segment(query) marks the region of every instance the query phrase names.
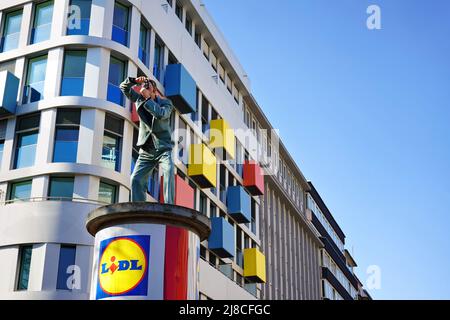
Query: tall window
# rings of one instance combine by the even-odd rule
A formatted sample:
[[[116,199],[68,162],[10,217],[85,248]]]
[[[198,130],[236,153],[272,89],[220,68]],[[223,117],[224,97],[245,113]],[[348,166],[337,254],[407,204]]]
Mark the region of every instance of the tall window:
[[[52,18],[53,14],[53,1],[46,1],[48,2],[41,3],[36,6],[34,18],[33,27],[31,34],[31,44],[41,42],[50,39]]]
[[[178,145],[178,157],[181,162],[187,166],[188,162],[188,153],[187,151],[188,147],[188,143],[187,139],[188,135],[188,127],[185,121],[181,118],[179,120],[179,130],[178,134],[179,138]]]
[[[251,202],[251,223],[250,228],[252,232],[252,233],[256,235],[256,219],[258,212],[258,205],[254,199],[252,197]]]
[[[200,206],[199,210],[202,214],[206,216],[207,214],[207,200],[206,195],[202,192],[200,192]]]
[[[98,200],[104,203],[112,204],[116,202],[117,200],[117,194],[116,196],[117,191],[117,187],[113,185],[104,182],[100,182]]]
[[[155,77],[159,80],[161,80],[162,71],[164,62],[164,44],[160,38],[156,36],[155,43],[154,60],[153,73]]]
[[[120,171],[121,144],[123,133],[123,127],[124,123],[122,119],[116,118],[107,114],[105,120],[105,127],[103,140],[102,159],[102,165],[107,168],[109,168],[118,172]]]
[[[86,58],[86,51],[66,51],[64,59],[63,73],[61,87],[61,96],[83,96],[84,78],[85,74]]]
[[[139,156],[139,147],[137,147],[138,136],[139,134],[137,129],[134,129],[133,132],[133,140],[132,153],[131,170],[131,174],[134,170],[136,163]]]
[[[61,245],[58,265],[57,284],[56,288],[60,290],[72,290],[72,284],[68,282],[69,278],[71,274],[69,267],[75,265],[76,253],[76,246],[70,245]]]
[[[73,200],[74,182],[74,177],[50,177],[50,183],[48,195],[49,199],[64,200]]]
[[[9,201],[22,200],[26,200],[31,198],[31,196],[32,180],[26,180],[28,181],[24,181],[13,183],[11,185],[9,193],[8,198]]]
[[[191,120],[194,122],[196,122],[198,119],[199,101],[200,90],[197,87],[196,94],[196,100],[195,111],[191,113]]]
[[[178,3],[178,0],[176,4],[175,12],[177,16],[180,20],[181,22],[183,19],[183,10],[182,6]]]
[[[242,232],[240,228],[238,226],[236,229],[236,264],[242,268],[243,268],[243,263],[242,244]]]
[[[202,95],[202,108],[201,112],[202,126],[202,132],[205,133],[206,133],[207,130],[209,130],[209,102],[204,95],[203,97]]]
[[[3,156],[4,145],[6,136],[6,132],[7,120],[4,120],[0,121],[0,167],[1,169],[1,165]]]
[[[5,21],[3,31],[3,35],[1,39],[0,48],[0,52],[4,52],[15,49],[18,47],[19,42],[20,32],[22,17],[22,10],[18,10],[13,12],[8,13],[5,17]]]
[[[224,203],[226,203],[226,178],[227,172],[226,168],[224,164],[220,164],[220,173],[219,192],[219,196],[220,200]]]
[[[148,28],[143,24],[141,24],[140,31],[139,52],[138,51],[139,57],[139,58],[148,68],[149,64],[149,55],[148,57],[150,38],[150,32]]]
[[[200,33],[196,31],[194,36],[194,40],[198,47],[201,48],[201,35]]]
[[[67,30],[67,35],[88,35],[89,33],[90,20],[92,0],[71,0],[70,3],[69,16]]]
[[[38,57],[29,60],[28,65],[26,81],[24,89],[23,100],[23,104],[39,101],[43,99],[44,87],[46,72],[47,60],[47,56],[46,55]]]
[[[18,264],[18,270],[16,290],[27,290],[28,288],[30,268],[31,266],[32,250],[32,246],[30,245],[20,246]]]
[[[111,57],[109,70],[108,85],[107,96],[107,100],[123,106],[125,101],[124,96],[120,88],[120,83],[124,80],[125,74],[125,69],[126,67],[124,62],[113,57]]]
[[[192,20],[189,15],[186,15],[185,27],[189,34],[190,35],[192,35]]]
[[[14,169],[15,169],[33,166],[35,158],[37,142],[39,132],[40,114],[34,114],[20,118],[19,117],[18,124],[16,130],[16,145],[15,156]]]
[[[123,5],[116,2],[114,8],[113,22],[112,33],[112,40],[113,40],[128,47],[128,40],[129,18],[129,8]]]
[[[58,109],[57,116],[56,125],[55,142],[54,147],[53,162],[68,162],[75,163],[77,158],[77,152],[79,132],[80,120],[81,113],[80,109]]]

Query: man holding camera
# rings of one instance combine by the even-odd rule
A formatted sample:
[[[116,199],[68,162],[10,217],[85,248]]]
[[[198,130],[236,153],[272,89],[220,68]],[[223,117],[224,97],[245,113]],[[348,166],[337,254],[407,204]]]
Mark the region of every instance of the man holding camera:
[[[174,107],[171,101],[158,93],[156,82],[145,77],[137,77],[139,78],[128,77],[125,81],[121,83],[120,88],[126,97],[135,103],[137,112],[140,119],[140,125],[137,146],[140,147],[138,158],[131,176],[131,202],[137,202],[146,201],[146,193],[148,180],[151,173],[156,166],[161,164],[163,179],[163,185],[164,203],[174,204],[174,163],[172,157],[172,150],[174,146],[172,139],[172,132],[170,124],[170,118],[173,111]],[[135,86],[141,86],[140,93],[138,93],[132,88]]]

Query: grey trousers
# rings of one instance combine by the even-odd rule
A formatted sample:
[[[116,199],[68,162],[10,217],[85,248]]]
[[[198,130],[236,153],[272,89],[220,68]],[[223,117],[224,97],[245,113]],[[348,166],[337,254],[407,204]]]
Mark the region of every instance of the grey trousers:
[[[149,177],[155,167],[160,164],[160,167],[162,171],[163,181],[163,188],[164,202],[168,204],[174,204],[175,191],[174,176],[174,163],[172,157],[172,150],[159,151],[155,150],[146,151],[142,149],[140,149],[138,158],[131,176],[131,202],[141,202],[146,201],[146,194]]]

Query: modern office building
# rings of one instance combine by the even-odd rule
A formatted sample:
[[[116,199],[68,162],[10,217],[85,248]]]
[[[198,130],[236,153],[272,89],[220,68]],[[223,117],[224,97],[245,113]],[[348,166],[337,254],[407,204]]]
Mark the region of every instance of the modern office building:
[[[329,300],[358,300],[365,295],[360,281],[354,273],[354,269],[357,265],[351,254],[345,247],[345,235],[327,207],[320,195],[317,191],[312,182],[308,182],[310,187],[307,193],[307,218],[319,233],[319,237],[324,245],[320,250],[320,255],[322,298]]]
[[[148,76],[157,82],[159,91],[173,100],[176,110],[170,121],[175,131],[176,187],[176,203],[196,209],[212,219],[212,234],[200,247],[200,299],[320,299],[323,295],[325,269],[320,262],[327,249],[326,237],[307,214],[306,199],[310,186],[278,137],[252,95],[249,78],[200,0],[53,0],[47,1],[10,0],[0,2],[0,257],[3,271],[0,275],[0,299],[88,299],[91,277],[93,238],[86,232],[85,221],[89,212],[105,204],[130,201],[130,176],[139,152],[136,146],[139,121],[134,105],[122,95],[118,85],[127,76]],[[148,201],[159,201],[161,178],[156,169],[148,180]]]

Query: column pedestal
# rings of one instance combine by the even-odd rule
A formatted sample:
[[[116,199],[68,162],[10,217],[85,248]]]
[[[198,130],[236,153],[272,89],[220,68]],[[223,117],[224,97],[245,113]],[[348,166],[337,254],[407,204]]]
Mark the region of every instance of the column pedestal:
[[[132,300],[196,300],[200,297],[198,285],[199,275],[200,242],[208,238],[210,231],[210,222],[208,218],[195,210],[174,205],[140,202],[138,203],[123,203],[106,206],[97,209],[89,215],[86,224],[88,232],[95,237],[93,264],[90,300],[104,299]]]

